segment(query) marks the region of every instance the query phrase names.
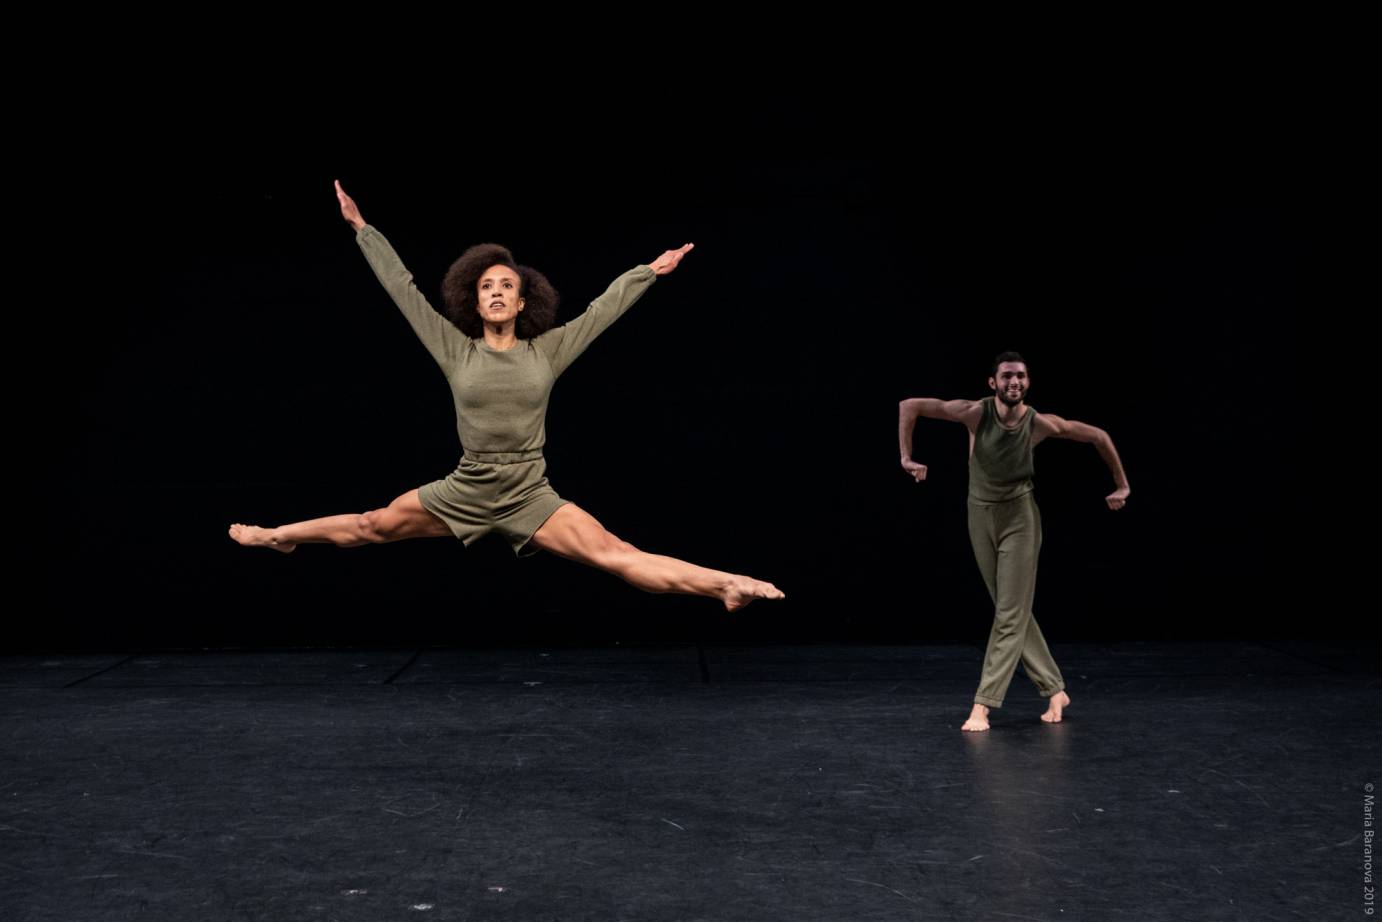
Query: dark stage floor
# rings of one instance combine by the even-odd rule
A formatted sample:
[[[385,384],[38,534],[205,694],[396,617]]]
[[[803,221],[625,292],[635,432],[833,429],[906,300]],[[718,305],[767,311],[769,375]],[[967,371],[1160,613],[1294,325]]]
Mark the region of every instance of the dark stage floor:
[[[0,918],[7,920],[585,920],[872,920],[1363,919],[1366,791],[1382,777],[1376,718],[1382,687],[1368,654],[1320,644],[1150,644],[1052,645],[1074,700],[1064,724],[1039,722],[1043,703],[1020,674],[989,734],[961,734],[983,651],[966,647],[641,647],[586,650],[358,650],[0,657]]]

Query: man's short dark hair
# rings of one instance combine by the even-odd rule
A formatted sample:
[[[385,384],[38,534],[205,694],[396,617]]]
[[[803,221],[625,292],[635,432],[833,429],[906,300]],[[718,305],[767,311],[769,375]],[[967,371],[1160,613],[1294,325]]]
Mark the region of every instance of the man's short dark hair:
[[[1027,365],[1026,360],[1018,353],[1014,351],[1006,351],[1001,353],[994,359],[990,376],[995,378],[1000,365],[1006,362],[1019,362]]]

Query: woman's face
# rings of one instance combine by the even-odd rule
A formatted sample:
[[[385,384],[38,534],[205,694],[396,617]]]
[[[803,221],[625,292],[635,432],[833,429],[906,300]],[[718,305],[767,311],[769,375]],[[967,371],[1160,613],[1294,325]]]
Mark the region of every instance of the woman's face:
[[[519,295],[521,281],[517,273],[509,267],[500,264],[490,267],[477,282],[477,303],[481,319],[487,323],[499,325],[515,320],[525,303]]]

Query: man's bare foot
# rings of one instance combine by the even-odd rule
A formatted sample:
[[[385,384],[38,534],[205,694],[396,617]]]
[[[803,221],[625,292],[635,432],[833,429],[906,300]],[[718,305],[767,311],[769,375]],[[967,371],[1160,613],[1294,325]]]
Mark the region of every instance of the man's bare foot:
[[[721,597],[727,610],[733,612],[760,598],[765,599],[785,599],[785,594],[776,588],[773,584],[743,576],[733,576],[721,591]]]
[[[230,526],[229,535],[232,539],[245,546],[266,546],[285,553],[292,552],[298,546],[294,543],[278,542],[273,537],[274,530],[260,527],[235,523]]]
[[[988,721],[989,707],[975,702],[970,716],[961,727],[962,731],[980,732],[990,730],[990,725]]]
[[[1048,698],[1049,702],[1047,711],[1040,716],[1043,721],[1054,723],[1061,722],[1062,718],[1063,709],[1071,704],[1069,697],[1063,690]]]

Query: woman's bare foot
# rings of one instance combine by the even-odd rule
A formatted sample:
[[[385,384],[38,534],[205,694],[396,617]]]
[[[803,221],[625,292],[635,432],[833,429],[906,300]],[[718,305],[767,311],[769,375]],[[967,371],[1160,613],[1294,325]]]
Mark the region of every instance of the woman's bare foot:
[[[262,546],[269,547],[284,553],[292,552],[298,546],[294,543],[280,542],[273,537],[275,530],[238,523],[230,525],[229,535],[232,539],[245,546]]]
[[[721,591],[721,597],[727,610],[733,612],[760,598],[765,599],[785,599],[785,594],[776,588],[773,584],[743,576],[733,576]]]
[[[990,725],[988,721],[989,708],[983,704],[974,703],[970,716],[961,727],[962,731],[980,732],[990,730]]]
[[[1063,709],[1071,704],[1069,697],[1063,690],[1050,697],[1047,711],[1040,716],[1043,721],[1054,723],[1061,722],[1062,718]]]

